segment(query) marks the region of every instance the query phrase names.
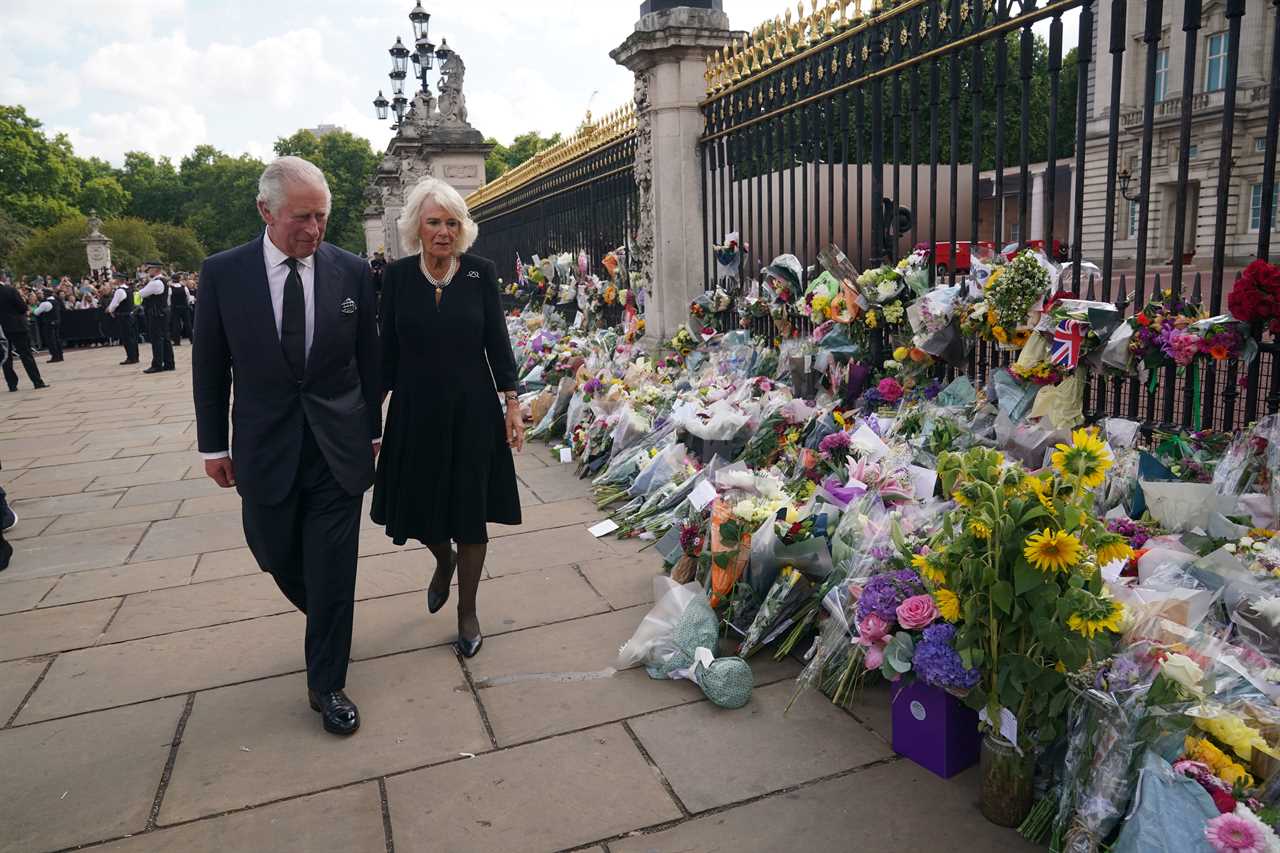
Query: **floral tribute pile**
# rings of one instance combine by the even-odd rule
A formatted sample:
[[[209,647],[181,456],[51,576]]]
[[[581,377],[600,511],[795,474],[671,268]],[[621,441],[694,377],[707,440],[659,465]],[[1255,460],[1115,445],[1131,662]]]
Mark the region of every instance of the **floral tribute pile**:
[[[645,341],[630,327],[571,321],[544,300],[508,318],[531,436],[545,438],[590,484],[615,536],[645,539],[672,585],[704,598],[719,620],[720,644],[710,654],[794,656],[804,663],[795,695],[812,690],[850,707],[868,682],[923,686],[977,712],[987,739],[1023,757],[1036,795],[1019,814],[1024,834],[1061,851],[1280,850],[1274,830],[1280,816],[1280,415],[1269,415],[1229,436],[1202,430],[1161,432],[1116,417],[1085,425],[1078,401],[1085,371],[1197,371],[1207,361],[1249,360],[1280,305],[1275,268],[1249,268],[1230,300],[1250,315],[1210,317],[1197,305],[1164,293],[1126,319],[1114,305],[1080,300],[1058,289],[1059,270],[1027,251],[953,284],[932,286],[923,252],[894,265],[860,272],[835,248],[822,253],[823,271],[806,285],[798,261],[785,255],[765,269],[765,282],[740,284],[736,241],[715,248],[726,290],[711,292],[671,341]],[[975,335],[1017,352],[981,387],[945,368],[962,368]],[[698,323],[724,313],[727,298],[748,327],[761,303],[788,316],[792,333],[768,340],[732,323]]]

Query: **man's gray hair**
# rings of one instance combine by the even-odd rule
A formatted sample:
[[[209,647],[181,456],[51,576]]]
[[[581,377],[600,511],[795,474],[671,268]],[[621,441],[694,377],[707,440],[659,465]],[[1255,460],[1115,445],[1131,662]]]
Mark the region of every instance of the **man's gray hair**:
[[[421,252],[421,239],[420,235],[422,211],[428,202],[433,201],[461,222],[460,234],[454,250],[458,254],[468,251],[478,236],[478,226],[471,217],[465,201],[455,188],[441,180],[428,176],[421,179],[408,194],[405,205],[397,223],[402,250],[406,255]]]
[[[302,158],[294,156],[283,156],[267,165],[260,178],[257,201],[264,204],[274,214],[285,200],[288,186],[299,184],[322,187],[331,202],[331,193],[323,173],[317,166]]]

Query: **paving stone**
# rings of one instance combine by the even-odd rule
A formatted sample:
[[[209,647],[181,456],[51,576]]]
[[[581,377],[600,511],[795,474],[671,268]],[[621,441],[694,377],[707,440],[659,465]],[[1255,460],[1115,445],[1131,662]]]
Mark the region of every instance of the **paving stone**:
[[[97,461],[112,458],[115,454],[108,449],[99,447],[97,448],[83,448],[74,453],[65,453],[54,455],[43,455],[32,461],[27,467],[32,468],[47,467],[51,465],[62,465],[80,462]]]
[[[691,851],[733,851],[737,853],[772,853],[782,850],[806,850],[997,851],[1018,853],[1044,850],[1011,831],[988,823],[976,808],[979,780],[975,769],[946,781],[906,761],[879,766],[681,824],[662,832],[610,842],[612,853],[687,853]]]
[[[382,850],[385,842],[380,796],[377,784],[371,782],[139,835],[116,842],[85,849],[97,853],[168,853],[180,850],[186,853],[221,853],[236,850],[282,853],[359,853]]]
[[[224,490],[210,479],[183,480],[180,474],[163,482],[150,481],[146,484],[132,484],[118,505],[122,507],[176,500],[182,500],[210,495],[232,490]]]
[[[110,510],[125,492],[118,490],[113,491],[81,493],[35,499],[14,499],[11,504],[21,518],[37,518],[58,516],[66,514]]]
[[[351,738],[337,738],[323,731],[318,715],[307,706],[305,677],[302,673],[198,694],[160,815],[161,823],[171,823],[455,758],[460,752],[481,753],[491,746],[456,657],[449,649],[435,649],[351,665],[346,690],[360,708],[363,728]]]
[[[0,726],[4,725],[13,714],[48,664],[47,659],[35,658],[0,663]],[[9,773],[14,771],[10,766]]]
[[[517,482],[518,495],[518,499],[522,509],[539,505],[543,502],[523,483]]]
[[[189,582],[197,558],[191,556],[133,564],[105,569],[74,573],[64,577],[53,591],[41,603],[41,607],[47,607],[184,585]]]
[[[485,648],[468,665],[500,747],[602,724],[703,698],[697,686],[688,681],[652,680],[640,669],[612,674],[619,648],[634,632],[647,610],[636,608],[486,639]]]
[[[56,849],[137,832],[144,829],[185,701],[177,698],[36,725],[0,731],[0,751],[8,768],[21,768],[21,772],[7,772],[0,775],[0,851],[28,851]]]
[[[358,553],[361,558],[381,554],[411,551],[423,549],[423,545],[415,540],[408,540],[404,545],[396,546],[381,527],[361,528],[359,535],[359,546]]]
[[[253,574],[262,571],[249,549],[245,547],[204,553],[199,556],[192,582],[197,583],[215,579]]]
[[[250,575],[129,595],[101,641],[105,643],[121,641],[290,612],[294,608],[267,573]]]
[[[519,477],[536,495],[542,502],[549,502],[590,497],[590,480],[580,480],[572,475],[573,465],[565,465],[561,467],[549,467],[542,469],[531,469],[520,473]]]
[[[679,812],[621,725],[607,726],[387,779],[388,800],[397,851],[449,850],[517,853],[560,850],[680,817]],[[554,784],[548,784],[550,771],[554,773]]]
[[[239,511],[219,513],[212,513],[197,517],[179,518],[153,523],[130,560],[135,561],[145,561],[245,546],[242,516]]]
[[[120,458],[138,456],[149,456],[153,454],[183,451],[190,451],[190,440],[183,436],[179,436],[174,438],[164,439],[145,445],[137,447],[119,447],[113,456]],[[200,461],[200,457],[196,454],[188,458],[196,462]]]
[[[435,568],[435,560],[429,551],[421,550],[391,553],[361,558],[358,562],[356,589],[356,599],[363,599],[395,595],[424,590]]]
[[[42,468],[25,470],[18,482],[29,484],[47,483],[90,475],[96,477],[109,475],[133,473],[139,469],[145,460],[138,458],[115,459],[50,466]]]
[[[486,572],[491,578],[549,567],[579,563],[614,553],[603,543],[587,533],[585,525],[580,525],[501,537],[489,543],[486,562]]]
[[[304,666],[303,642],[305,617],[295,612],[245,622],[199,629],[75,651],[60,655],[20,716],[18,721],[23,723],[83,712],[302,670]]]
[[[481,582],[477,597],[480,622],[486,637],[606,611],[608,607],[570,567],[552,569]],[[352,658],[366,658],[452,642],[457,638],[456,593],[445,608],[436,614],[427,614],[423,592],[356,602]]]
[[[0,618],[0,660],[10,660],[89,646],[96,642],[120,603],[119,597],[98,601],[8,614]]]
[[[653,604],[653,581],[655,576],[664,574],[662,560],[652,548],[637,554],[608,556],[582,562],[579,567],[593,587],[602,594],[615,610],[642,604]]]
[[[15,543],[15,552],[7,574],[15,579],[23,577],[44,577],[79,571],[103,568],[123,564],[147,530],[147,524],[135,524],[103,529],[90,535],[80,532],[44,535]]]
[[[232,489],[225,489],[218,493],[184,500],[177,512],[178,518],[215,512],[240,511],[242,507],[242,501],[238,493]]]
[[[56,521],[56,516],[41,518],[20,518],[18,524],[8,530],[4,531],[4,538],[10,542],[33,538],[40,535]]]
[[[522,524],[518,526],[492,524],[488,525],[488,534],[491,539],[504,536],[515,535],[547,529],[577,525],[587,522],[593,523],[599,519],[600,514],[589,500],[579,499],[573,499],[526,507],[522,507]]]
[[[58,577],[48,577],[26,580],[5,580],[0,583],[0,614],[4,614],[31,609],[58,583]]]
[[[892,716],[891,712],[892,694],[892,687],[882,681],[860,687],[849,709],[851,713],[867,727],[871,728],[886,744],[890,744],[892,739]]]
[[[549,463],[549,457],[540,443],[528,443],[522,452],[513,455],[516,470],[518,474],[524,471],[541,469],[547,467]]]
[[[728,712],[707,702],[674,708],[631,721],[631,726],[687,808],[695,813],[819,778],[893,756],[886,745],[814,691],[803,692],[784,718],[783,712],[795,689],[791,683],[784,682],[757,689],[746,707]]]
[[[58,517],[48,529],[50,533],[57,533],[94,530],[126,524],[170,519],[177,510],[179,505],[176,501],[146,505],[72,514]]]
[[[84,476],[38,483],[24,483],[20,486],[6,487],[9,500],[30,499],[78,493],[87,488],[95,478],[90,476]],[[9,470],[7,460],[5,470]]]

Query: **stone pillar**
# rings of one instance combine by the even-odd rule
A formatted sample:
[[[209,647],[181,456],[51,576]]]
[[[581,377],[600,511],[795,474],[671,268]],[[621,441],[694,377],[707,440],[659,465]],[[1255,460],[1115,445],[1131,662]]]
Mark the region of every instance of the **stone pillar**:
[[[639,194],[639,222],[633,245],[640,274],[649,285],[646,318],[647,335],[653,340],[667,340],[687,317],[687,305],[703,288],[703,255],[711,249],[703,244],[703,207],[698,142],[705,126],[699,103],[706,95],[706,55],[729,44],[731,33],[719,0],[688,0],[680,4],[664,0],[650,0],[644,4],[634,31],[610,56],[634,73],[638,133],[635,173]]]
[[[1049,241],[1049,235],[1044,235],[1045,215],[1045,172],[1036,172],[1031,175],[1032,179],[1028,233],[1026,239],[1031,240],[1043,239]],[[1046,243],[1045,249],[1047,254],[1052,255],[1052,243]]]

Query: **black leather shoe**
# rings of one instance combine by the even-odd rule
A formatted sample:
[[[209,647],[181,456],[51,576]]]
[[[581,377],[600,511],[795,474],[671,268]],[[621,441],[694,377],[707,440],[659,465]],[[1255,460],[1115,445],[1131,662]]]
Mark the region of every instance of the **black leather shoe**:
[[[141,371],[145,374],[153,374],[162,372],[166,369],[162,367],[150,367]]]
[[[323,692],[308,690],[310,707],[321,714],[324,729],[332,734],[347,735],[355,733],[360,725],[358,709],[342,690]]]
[[[450,596],[451,586],[442,596],[436,594],[432,589],[429,583],[426,592],[427,604],[429,613],[433,614],[439,611],[447,602]],[[457,552],[451,552],[451,560],[452,562],[451,571],[456,570],[457,560]]]
[[[469,659],[474,657],[480,650],[483,644],[483,635],[479,634],[473,639],[468,639],[459,635],[456,645],[463,657]]]
[[[41,390],[46,389],[51,386],[47,383],[43,383],[33,386],[35,390]]]
[[[133,359],[131,360],[126,360],[121,362],[120,365],[123,366],[128,365],[132,365],[140,363],[138,359]]]

